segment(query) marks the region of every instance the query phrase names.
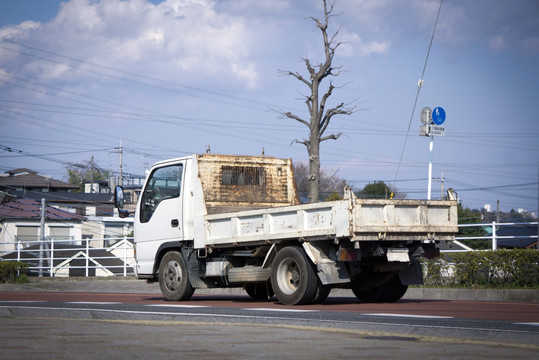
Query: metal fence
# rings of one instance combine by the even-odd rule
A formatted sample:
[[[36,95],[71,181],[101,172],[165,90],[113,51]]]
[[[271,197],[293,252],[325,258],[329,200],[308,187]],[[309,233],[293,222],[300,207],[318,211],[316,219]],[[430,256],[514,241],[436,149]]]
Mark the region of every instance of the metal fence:
[[[121,276],[125,277],[133,274],[134,255],[133,250],[133,238],[124,237],[120,238],[88,239],[61,239],[47,238],[43,241],[35,240],[31,241],[27,238],[19,239],[14,242],[0,242],[0,259],[19,261],[29,264],[28,270],[30,275],[57,277],[84,276]]]
[[[463,250],[446,250],[446,252],[467,251],[475,251],[472,249],[463,244],[462,241],[471,240],[490,240],[492,245],[491,250],[498,250],[498,240],[506,240],[535,239],[537,242],[538,236],[538,222],[494,222],[491,223],[471,224],[459,224],[458,228],[484,228],[489,233],[484,236],[458,236],[455,238],[455,242],[465,249]],[[524,225],[535,226],[535,235],[500,235],[499,230],[503,227],[519,227]]]
[[[29,271],[30,275],[57,277],[82,276],[128,276],[134,273],[133,267],[134,263],[133,242],[133,237],[93,239],[62,239],[48,238],[43,242],[26,237],[18,239],[14,242],[0,242],[0,260],[10,260],[21,261],[29,264]],[[538,222],[511,223],[501,223],[493,222],[485,224],[460,224],[458,228],[465,228],[478,227],[487,229],[489,235],[481,236],[457,236],[454,241],[464,249],[462,250],[442,250],[442,252],[476,251],[461,243],[467,240],[490,240],[492,244],[492,250],[498,249],[498,240],[538,239],[537,231],[534,235],[499,235],[500,227],[514,227],[526,225],[537,227]]]

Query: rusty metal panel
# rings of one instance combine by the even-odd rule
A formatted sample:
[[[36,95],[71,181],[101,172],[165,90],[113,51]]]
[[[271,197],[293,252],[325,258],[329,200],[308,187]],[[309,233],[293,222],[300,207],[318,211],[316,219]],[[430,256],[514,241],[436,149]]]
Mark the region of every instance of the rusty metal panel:
[[[456,201],[394,200],[375,200],[355,199],[353,224],[354,240],[422,240],[450,240],[458,231],[457,222],[457,206]]]
[[[197,156],[198,168],[198,176],[202,184],[205,205],[209,214],[229,212],[250,209],[256,209],[299,204],[299,197],[296,190],[292,164],[291,159],[279,159],[271,157],[265,157],[205,154]]]

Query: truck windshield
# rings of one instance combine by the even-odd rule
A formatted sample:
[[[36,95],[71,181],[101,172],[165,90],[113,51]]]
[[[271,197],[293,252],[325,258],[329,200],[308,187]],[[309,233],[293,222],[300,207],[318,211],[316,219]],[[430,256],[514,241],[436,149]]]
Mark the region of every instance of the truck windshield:
[[[140,222],[145,223],[149,221],[159,204],[161,202],[168,199],[180,197],[182,175],[183,173],[183,165],[179,164],[175,165],[159,168],[152,172],[142,195],[140,213]]]

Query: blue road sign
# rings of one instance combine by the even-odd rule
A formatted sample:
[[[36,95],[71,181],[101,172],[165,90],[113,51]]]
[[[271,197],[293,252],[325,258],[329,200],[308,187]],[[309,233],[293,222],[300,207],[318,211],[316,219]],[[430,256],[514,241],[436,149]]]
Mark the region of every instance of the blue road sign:
[[[433,122],[437,125],[441,125],[445,122],[446,116],[445,110],[444,109],[440,107],[436,107],[432,112],[432,118]]]

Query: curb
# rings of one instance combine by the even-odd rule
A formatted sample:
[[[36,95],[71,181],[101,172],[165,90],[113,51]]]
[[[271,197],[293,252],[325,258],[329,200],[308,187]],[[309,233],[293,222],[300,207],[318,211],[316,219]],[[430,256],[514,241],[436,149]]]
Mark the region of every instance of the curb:
[[[149,284],[134,277],[120,278],[70,278],[30,278],[30,283],[20,284],[0,284],[0,291],[61,292],[92,292],[115,293],[137,293],[160,294],[159,283]],[[531,289],[462,289],[440,288],[422,288],[410,287],[402,299],[411,300],[442,300],[487,301],[518,302],[539,303],[539,290]],[[224,288],[222,289],[197,289],[196,294],[219,294],[242,295],[246,294],[242,288]],[[330,295],[332,297],[355,297],[351,290],[345,289],[333,289]]]

